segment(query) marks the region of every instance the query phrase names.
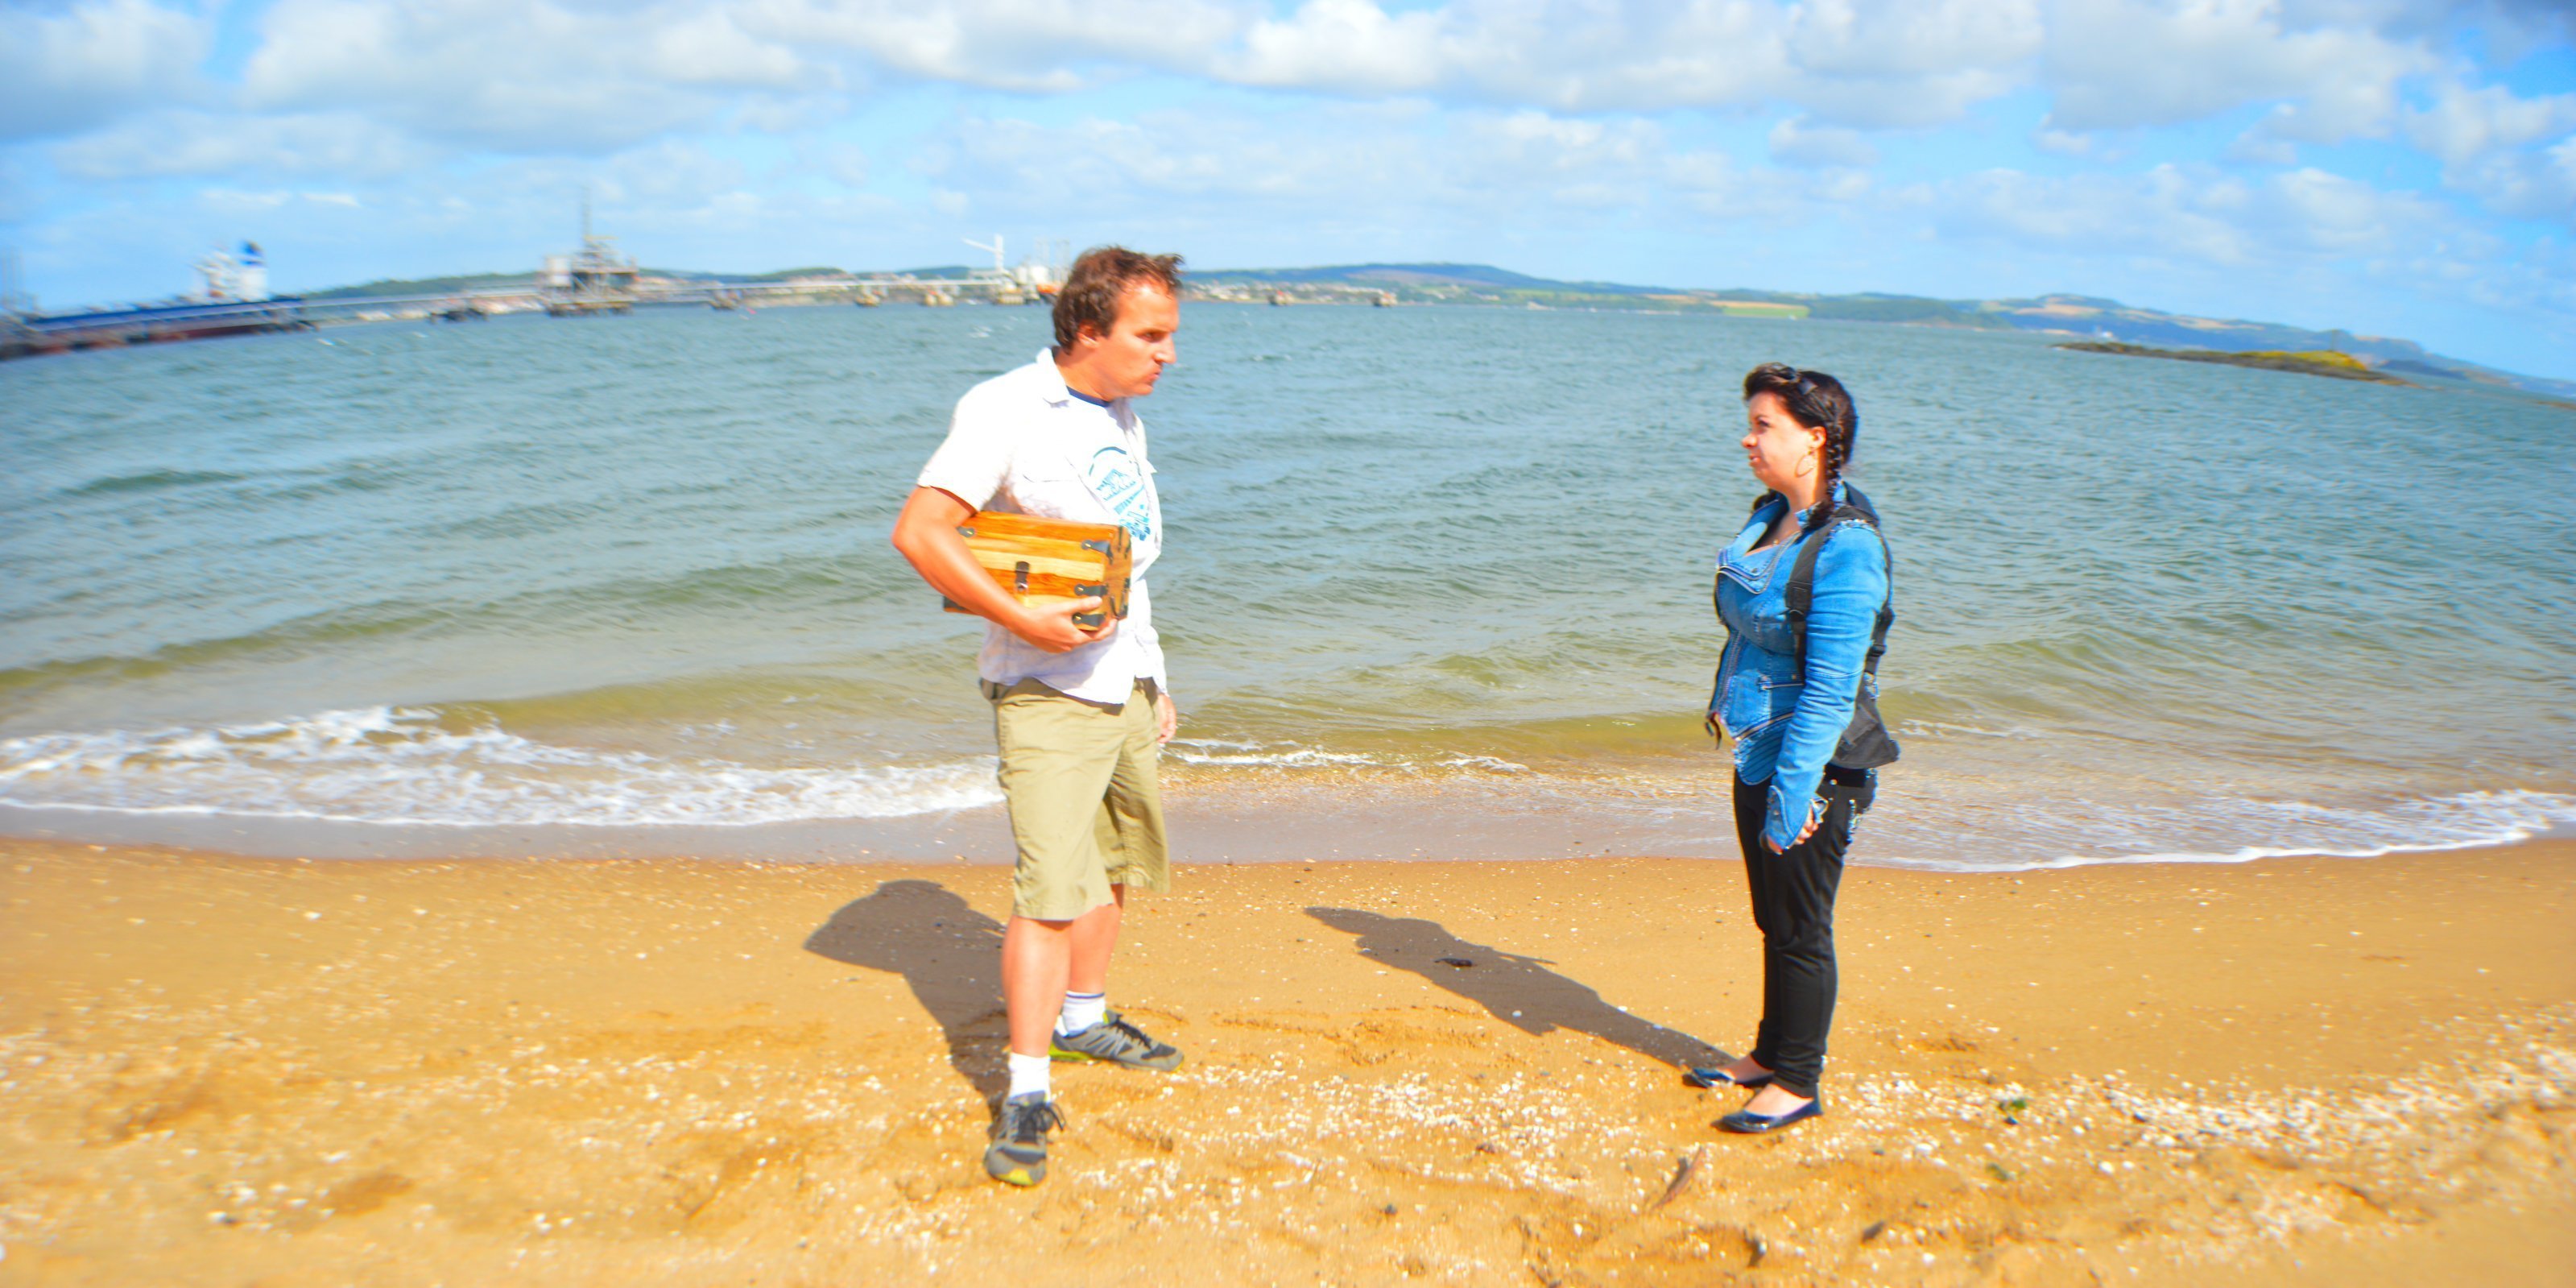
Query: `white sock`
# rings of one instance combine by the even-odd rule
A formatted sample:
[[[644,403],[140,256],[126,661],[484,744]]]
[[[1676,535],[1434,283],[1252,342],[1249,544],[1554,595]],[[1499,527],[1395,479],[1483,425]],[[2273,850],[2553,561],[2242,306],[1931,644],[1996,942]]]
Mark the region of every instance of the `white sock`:
[[[1050,1094],[1050,1057],[1046,1055],[1027,1055],[1011,1052],[1006,1056],[1010,1084],[1005,1098],[1015,1098],[1030,1094],[1046,1097]]]
[[[1071,1035],[1100,1022],[1105,1014],[1105,993],[1089,993],[1067,992],[1056,1028],[1058,1034]]]

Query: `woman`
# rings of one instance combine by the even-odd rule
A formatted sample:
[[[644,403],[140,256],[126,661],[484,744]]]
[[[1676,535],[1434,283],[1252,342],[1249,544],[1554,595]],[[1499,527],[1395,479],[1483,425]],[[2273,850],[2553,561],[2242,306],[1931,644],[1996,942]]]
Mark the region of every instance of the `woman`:
[[[1734,812],[1764,958],[1763,1014],[1752,1051],[1727,1066],[1691,1071],[1694,1083],[1757,1090],[1741,1109],[1717,1121],[1729,1133],[1765,1133],[1823,1114],[1820,1081],[1837,981],[1832,938],[1832,908],[1856,816],[1872,802],[1876,766],[1895,759],[1895,747],[1877,721],[1874,671],[1891,613],[1889,560],[1868,500],[1841,480],[1857,440],[1857,416],[1850,396],[1835,377],[1773,363],[1755,368],[1743,382],[1748,429],[1741,441],[1755,479],[1769,490],[1717,564],[1715,607],[1728,632],[1707,717],[1710,732],[1735,738]]]

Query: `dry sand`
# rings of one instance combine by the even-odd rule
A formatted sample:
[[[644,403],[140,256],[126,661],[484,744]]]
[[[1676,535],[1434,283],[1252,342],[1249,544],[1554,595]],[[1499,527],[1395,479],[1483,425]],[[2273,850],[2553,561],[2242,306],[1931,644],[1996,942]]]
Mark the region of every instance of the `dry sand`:
[[[1190,1052],[1177,1075],[1060,1067],[1056,1086],[1070,1118],[1045,1187],[1017,1192],[984,1181],[977,1161],[1001,1055],[995,952],[1006,874],[996,866],[777,866],[689,862],[301,862],[0,842],[0,1283],[374,1284],[2039,1283],[2576,1283],[2576,846],[2549,843],[2439,855],[1961,876],[1855,869],[1841,904],[1843,991],[1824,1119],[1769,1139],[1721,1138],[1708,1124],[1738,1100],[1685,1088],[1678,1068],[1748,1039],[1759,989],[1755,941],[1734,864],[1664,860],[1200,866],[1133,910],[1111,1001]]]

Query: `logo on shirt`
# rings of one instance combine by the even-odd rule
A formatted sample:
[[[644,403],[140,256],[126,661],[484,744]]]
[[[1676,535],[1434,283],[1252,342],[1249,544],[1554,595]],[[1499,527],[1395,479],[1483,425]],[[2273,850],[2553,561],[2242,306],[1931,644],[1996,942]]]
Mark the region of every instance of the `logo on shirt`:
[[[1113,446],[1101,449],[1092,456],[1086,468],[1086,483],[1140,546],[1154,541],[1154,522],[1151,492],[1143,471],[1131,454],[1122,448]]]

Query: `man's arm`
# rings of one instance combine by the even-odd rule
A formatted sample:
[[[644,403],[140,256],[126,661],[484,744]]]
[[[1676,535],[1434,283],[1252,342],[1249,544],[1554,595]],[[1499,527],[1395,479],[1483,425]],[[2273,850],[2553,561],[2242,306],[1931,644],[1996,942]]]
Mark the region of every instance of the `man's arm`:
[[[1043,651],[1059,654],[1106,637],[1117,627],[1114,619],[1105,619],[1099,628],[1086,629],[1071,622],[1072,615],[1097,610],[1102,602],[1096,596],[1032,610],[1003,590],[977,562],[957,529],[976,509],[948,491],[931,487],[916,487],[893,526],[892,543],[927,584],[957,604],[1001,626]]]

